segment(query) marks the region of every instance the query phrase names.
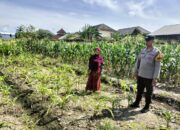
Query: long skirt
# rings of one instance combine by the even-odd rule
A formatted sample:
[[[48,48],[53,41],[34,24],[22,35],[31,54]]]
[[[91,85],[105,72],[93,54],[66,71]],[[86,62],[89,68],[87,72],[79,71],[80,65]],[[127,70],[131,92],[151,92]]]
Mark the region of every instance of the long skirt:
[[[86,86],[86,90],[95,91],[100,91],[101,85],[100,87],[101,81],[101,73],[97,71],[91,71],[89,75],[88,81]]]

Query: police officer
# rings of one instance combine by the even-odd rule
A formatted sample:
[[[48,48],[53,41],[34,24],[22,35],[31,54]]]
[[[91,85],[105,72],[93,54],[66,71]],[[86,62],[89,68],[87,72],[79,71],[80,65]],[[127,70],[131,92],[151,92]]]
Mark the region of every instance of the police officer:
[[[151,99],[153,91],[153,86],[157,85],[156,84],[156,81],[159,76],[160,70],[160,61],[162,58],[162,57],[159,50],[158,49],[153,47],[154,37],[152,36],[149,36],[145,37],[146,44],[146,48],[142,49],[141,53],[140,54],[137,58],[137,60],[135,66],[135,75],[137,79],[137,92],[136,99],[134,103],[129,106],[133,108],[138,108],[139,106],[140,101],[141,101],[144,90],[145,87],[146,89],[145,101],[145,105],[144,108],[140,111],[143,113],[145,113],[149,111],[149,106],[151,102]]]

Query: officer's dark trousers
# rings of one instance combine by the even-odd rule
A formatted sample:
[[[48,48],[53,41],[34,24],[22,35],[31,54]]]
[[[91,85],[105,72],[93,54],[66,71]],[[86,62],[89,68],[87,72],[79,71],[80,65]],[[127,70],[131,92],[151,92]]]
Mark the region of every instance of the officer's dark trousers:
[[[136,99],[135,103],[138,104],[139,104],[142,98],[143,92],[144,92],[144,88],[146,88],[145,100],[146,104],[145,107],[148,108],[149,108],[149,104],[151,103],[152,94],[153,92],[152,79],[142,78],[143,77],[138,77],[137,82],[137,92]]]

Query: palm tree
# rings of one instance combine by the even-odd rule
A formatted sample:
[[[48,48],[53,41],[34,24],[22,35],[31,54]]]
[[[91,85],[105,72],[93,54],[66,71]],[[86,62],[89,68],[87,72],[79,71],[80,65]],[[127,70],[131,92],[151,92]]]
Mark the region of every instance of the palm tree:
[[[112,38],[116,41],[118,41],[122,39],[122,37],[119,32],[116,32],[112,34]]]
[[[82,30],[83,30],[80,34],[83,39],[87,40],[92,42],[93,40],[94,39],[98,39],[96,38],[100,37],[100,33],[98,32],[97,28],[94,27],[89,25],[85,25]]]

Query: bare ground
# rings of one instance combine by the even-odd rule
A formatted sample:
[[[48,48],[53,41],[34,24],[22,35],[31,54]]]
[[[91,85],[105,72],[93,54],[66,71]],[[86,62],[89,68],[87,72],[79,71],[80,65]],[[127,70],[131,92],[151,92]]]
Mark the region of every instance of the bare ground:
[[[102,84],[102,93],[86,93],[84,90],[87,77],[76,77],[80,79],[78,83],[73,85],[73,96],[63,108],[57,106],[49,107],[51,103],[47,96],[38,95],[35,88],[25,80],[23,75],[17,74],[11,75],[5,72],[9,72],[5,70],[1,75],[4,73],[9,76],[5,79],[5,84],[12,88],[9,96],[4,96],[4,93],[0,92],[0,128],[4,130],[28,130],[32,129],[37,130],[99,130],[132,130],[157,129],[166,127],[166,121],[162,114],[165,111],[172,111],[172,119],[170,123],[170,130],[176,130],[180,129],[180,117],[179,104],[180,95],[173,91],[169,91],[162,89],[158,88],[155,92],[155,96],[149,112],[144,114],[140,113],[140,109],[144,106],[144,99],[141,104],[141,108],[136,109],[132,109],[128,108],[128,104],[126,99],[124,98],[124,94],[118,87],[114,87],[110,85]],[[112,102],[117,99],[124,99],[120,102],[121,106],[116,113],[112,110]],[[113,118],[109,112],[107,112],[107,108],[113,112],[115,117]],[[44,70],[43,72],[47,74],[49,73],[46,68],[40,67]]]

